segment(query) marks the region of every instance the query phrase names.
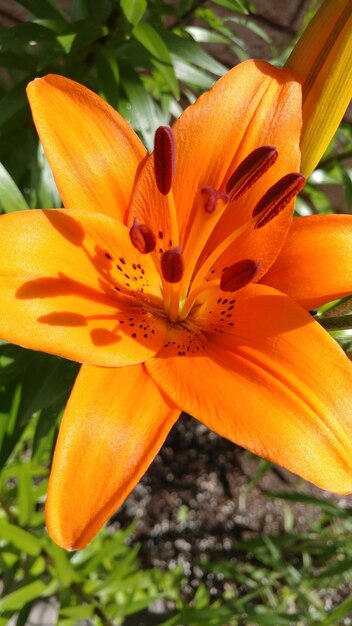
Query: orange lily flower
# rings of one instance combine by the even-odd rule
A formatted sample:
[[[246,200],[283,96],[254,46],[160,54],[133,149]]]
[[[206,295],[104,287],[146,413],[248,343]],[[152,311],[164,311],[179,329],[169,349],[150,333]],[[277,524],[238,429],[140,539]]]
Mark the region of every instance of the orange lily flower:
[[[52,538],[67,549],[85,546],[131,491],[153,459],[183,409],[217,433],[329,490],[344,493],[352,491],[352,427],[351,418],[352,366],[340,348],[306,310],[352,292],[351,250],[352,217],[330,216],[292,219],[293,200],[305,181],[300,173],[301,87],[289,70],[279,70],[262,61],[247,61],[230,71],[180,117],[171,129],[162,126],[156,133],[154,154],[149,155],[130,127],[109,105],[87,89],[60,75],[34,80],[27,89],[34,119],[66,209],[12,213],[1,217],[0,337],[30,348],[47,351],[83,363],[65,412],[55,451],[47,499],[47,527]]]

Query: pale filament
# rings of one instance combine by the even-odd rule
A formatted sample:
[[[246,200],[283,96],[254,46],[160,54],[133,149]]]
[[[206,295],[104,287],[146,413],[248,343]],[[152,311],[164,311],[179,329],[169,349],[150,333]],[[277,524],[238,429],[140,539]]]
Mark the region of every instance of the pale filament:
[[[206,276],[217,260],[228,247],[245,232],[255,225],[259,218],[256,217],[251,219],[238,228],[217,246],[204,262],[191,283],[192,287],[192,290],[186,302],[192,293],[201,286]]]

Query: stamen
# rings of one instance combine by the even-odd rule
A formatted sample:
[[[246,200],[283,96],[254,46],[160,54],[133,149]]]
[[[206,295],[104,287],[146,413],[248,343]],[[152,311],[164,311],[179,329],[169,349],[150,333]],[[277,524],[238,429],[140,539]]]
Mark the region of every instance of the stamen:
[[[184,265],[181,248],[177,247],[171,249],[164,252],[161,258],[161,268],[163,277],[167,283],[179,283],[182,278],[184,269]]]
[[[226,187],[226,191],[232,200],[236,200],[242,196],[259,178],[263,176],[266,171],[274,164],[278,157],[278,152],[274,146],[261,146],[250,153],[239,165],[228,180]]]
[[[298,173],[289,173],[274,184],[265,194],[257,204],[253,211],[252,216],[255,217],[260,215],[261,216],[255,224],[256,229],[263,227],[279,214],[290,202],[295,197],[296,197],[304,185],[306,180],[304,176]]]
[[[204,204],[204,208],[205,212],[209,214],[213,214],[219,207],[222,208],[229,202],[229,198],[227,194],[223,192],[218,191],[210,186],[205,186],[201,188],[201,193]]]
[[[140,224],[136,218],[135,218],[132,226],[130,230],[130,238],[133,245],[137,250],[143,254],[151,253],[155,248],[156,244],[156,240],[155,236],[153,232],[149,226],[145,224]]]
[[[176,148],[173,130],[167,126],[161,126],[156,130],[154,142],[154,167],[156,183],[159,190],[163,195],[167,195],[170,191],[175,171],[176,153]]]
[[[227,194],[207,185],[202,187],[200,191],[199,206],[191,223],[191,227],[185,242],[184,249],[184,254],[185,268],[180,289],[181,295],[180,297],[183,302],[189,293],[190,281],[199,258],[206,243],[227,207],[229,202],[229,198]]]
[[[259,264],[250,259],[245,259],[235,263],[226,269],[222,274],[220,281],[220,290],[227,292],[233,292],[247,285],[253,279],[259,268]]]

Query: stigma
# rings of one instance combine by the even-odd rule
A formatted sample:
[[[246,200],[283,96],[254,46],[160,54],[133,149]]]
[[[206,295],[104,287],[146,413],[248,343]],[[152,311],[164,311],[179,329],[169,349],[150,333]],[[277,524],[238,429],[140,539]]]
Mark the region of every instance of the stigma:
[[[201,190],[201,194],[203,202],[203,207],[205,212],[209,214],[213,214],[217,211],[226,207],[229,201],[229,196],[224,192],[219,191],[215,189],[210,186],[204,186]]]

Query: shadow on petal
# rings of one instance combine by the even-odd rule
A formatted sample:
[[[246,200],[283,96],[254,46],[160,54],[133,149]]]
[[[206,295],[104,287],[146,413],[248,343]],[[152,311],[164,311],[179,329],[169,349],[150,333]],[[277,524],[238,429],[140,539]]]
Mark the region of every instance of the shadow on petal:
[[[45,277],[27,281],[20,286],[16,292],[16,298],[22,299],[51,298],[57,296],[74,295],[94,301],[106,304],[107,303],[116,307],[116,300],[110,302],[108,296],[98,290],[88,286],[61,273],[56,277]]]
[[[121,337],[117,336],[115,333],[103,328],[97,328],[92,330],[90,334],[93,344],[97,346],[104,346],[111,345],[120,341]]]
[[[56,326],[82,327],[87,325],[86,317],[78,313],[68,312],[54,312],[38,317],[37,320],[38,322],[50,325]]]
[[[72,244],[76,246],[81,246],[85,238],[85,233],[83,228],[77,220],[61,211],[49,210],[44,213],[45,216],[55,229],[67,240]]]

